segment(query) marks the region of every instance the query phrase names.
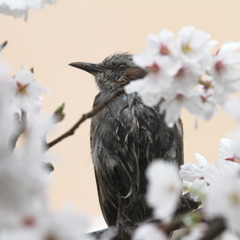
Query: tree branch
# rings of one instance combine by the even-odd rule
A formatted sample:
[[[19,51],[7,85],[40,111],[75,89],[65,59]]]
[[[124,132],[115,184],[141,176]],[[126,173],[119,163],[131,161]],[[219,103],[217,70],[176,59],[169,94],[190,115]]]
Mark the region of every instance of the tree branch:
[[[134,226],[125,226],[125,229],[122,230],[112,226],[108,228],[101,230],[89,233],[92,236],[96,239],[103,239],[102,236],[106,233],[112,230],[112,229],[117,230],[115,236],[108,239],[117,240],[130,240],[129,236],[133,236],[132,235],[137,227],[144,223],[154,223],[161,229],[167,233],[165,234],[169,234],[174,231],[179,229],[184,228],[185,225],[182,216],[196,209],[199,205],[199,204],[195,202],[190,198],[189,193],[185,193],[187,194],[182,195],[180,199],[178,208],[173,219],[167,223],[163,223],[159,220],[153,219],[149,219],[145,221],[136,223],[135,224]],[[211,240],[209,239],[202,239],[205,240]]]
[[[221,235],[226,228],[226,225],[224,219],[220,218],[217,218],[215,219],[210,222],[209,223],[209,227],[207,231],[204,235],[200,240],[210,240],[214,239],[218,236]]]
[[[48,149],[55,145],[64,139],[74,134],[78,127],[86,120],[93,117],[95,115],[102,110],[118,97],[120,95],[124,93],[124,89],[122,88],[118,88],[117,90],[113,92],[113,94],[109,96],[106,100],[92,109],[92,110],[85,114],[83,114],[81,118],[66,132],[54,140],[49,143],[47,143],[47,149]]]

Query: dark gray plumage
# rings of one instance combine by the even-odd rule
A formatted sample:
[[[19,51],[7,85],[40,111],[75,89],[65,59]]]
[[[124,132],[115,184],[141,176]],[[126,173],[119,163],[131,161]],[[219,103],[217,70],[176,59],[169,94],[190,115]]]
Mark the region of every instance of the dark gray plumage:
[[[127,226],[151,217],[151,210],[147,205],[145,201],[145,197],[147,182],[145,176],[145,171],[149,163],[154,159],[158,158],[174,162],[179,166],[183,163],[183,134],[181,120],[171,128],[168,128],[164,121],[164,115],[159,113],[159,106],[152,108],[145,106],[136,94],[122,94],[113,102],[92,118],[91,127],[91,148],[99,199],[103,215],[108,225]],[[125,85],[131,81],[136,79],[143,78],[147,73],[147,71],[138,67],[133,63],[131,54],[115,54],[112,56],[108,57],[99,64],[80,63],[80,62],[70,64],[70,65],[87,71],[95,76],[96,82],[101,92],[95,97],[94,106],[102,103],[117,88]]]

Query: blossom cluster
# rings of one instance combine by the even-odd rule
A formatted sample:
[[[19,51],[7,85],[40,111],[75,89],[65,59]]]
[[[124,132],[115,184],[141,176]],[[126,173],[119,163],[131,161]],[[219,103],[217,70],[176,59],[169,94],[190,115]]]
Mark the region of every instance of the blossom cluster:
[[[137,92],[145,104],[149,106],[157,105],[161,100],[160,111],[165,113],[165,118],[167,125],[172,126],[180,116],[181,109],[185,108],[191,113],[203,119],[208,120],[214,115],[218,106],[224,106],[229,98],[228,95],[239,90],[240,70],[239,72],[240,62],[240,53],[236,51],[240,50],[240,42],[228,42],[224,44],[216,51],[213,49],[218,43],[210,39],[210,35],[192,26],[186,26],[180,30],[176,38],[173,33],[168,30],[164,29],[157,35],[149,35],[147,41],[147,49],[139,55],[134,56],[134,62],[139,66],[148,69],[148,73],[146,77],[132,82],[124,88],[128,93]]]
[[[88,239],[82,235],[86,229],[88,221],[86,217],[69,209],[64,209],[61,213],[53,212],[49,207],[46,192],[50,176],[49,170],[46,166],[46,156],[45,138],[55,121],[52,116],[40,116],[41,100],[41,94],[47,91],[37,83],[32,70],[23,69],[16,73],[14,77],[10,76],[4,64],[0,63],[0,130],[1,134],[0,151],[0,238],[6,240],[37,240],[52,239],[71,240]],[[1,44],[0,48],[2,49],[5,44]]]
[[[179,203],[179,197],[182,191],[182,187],[180,177],[187,183],[191,198],[195,201],[199,202],[201,211],[205,220],[210,221],[221,218],[225,220],[226,224],[226,229],[221,235],[219,239],[223,240],[228,239],[238,240],[240,232],[240,158],[239,152],[235,147],[234,141],[229,139],[221,139],[218,154],[218,158],[214,164],[210,164],[202,154],[196,154],[197,164],[187,163],[182,165],[180,171],[173,164],[166,162],[157,160],[150,165],[147,172],[147,176],[149,184],[146,198],[149,204],[154,210],[154,214],[157,219],[161,219],[163,222],[171,218],[176,210]],[[139,227],[135,233],[134,240],[143,239],[164,240],[168,239],[164,231],[156,226],[152,222]],[[185,222],[189,222],[189,231],[180,239],[187,240],[194,240],[201,239],[207,231],[209,227],[207,223],[199,221],[189,221],[185,215]]]
[[[179,177],[187,184],[190,196],[195,201],[200,203],[201,218],[194,221],[187,214],[184,221],[188,227],[188,231],[180,239],[187,240],[194,240],[201,239],[208,230],[209,226],[207,222],[215,219],[223,219],[226,225],[226,230],[217,238],[222,240],[229,239],[238,240],[240,235],[240,117],[240,101],[238,96],[240,92],[240,42],[228,42],[222,45],[218,50],[214,51],[217,42],[210,39],[210,35],[192,26],[187,26],[180,30],[176,38],[172,32],[164,29],[157,35],[149,35],[147,49],[142,54],[134,56],[135,63],[139,66],[149,70],[146,77],[132,82],[124,88],[127,93],[137,92],[147,106],[160,105],[160,111],[165,114],[165,122],[171,128],[179,118],[181,111],[184,107],[191,113],[203,119],[208,120],[213,116],[219,105],[231,113],[239,123],[234,140],[226,139],[221,139],[220,144],[218,158],[213,165],[209,163],[204,156],[198,153],[195,154],[197,163],[186,163],[182,165],[180,171],[173,165],[164,161],[157,161],[150,165],[147,172],[149,185],[146,198],[148,203],[154,210],[155,217],[164,221],[172,217],[179,203],[178,199],[182,188]],[[164,240],[168,239],[164,231],[151,222],[140,227],[134,235],[134,240],[143,239]],[[206,222],[201,222],[202,217]],[[234,98],[231,93],[235,93]]]
[[[218,160],[213,164],[209,164],[207,160],[201,154],[196,154],[197,164],[187,163],[181,167],[180,174],[183,179],[191,183],[190,192],[192,198],[196,201],[201,201],[203,205],[203,209],[204,213],[208,219],[216,217],[221,217],[225,219],[227,224],[228,229],[238,234],[240,233],[240,220],[239,222],[240,210],[240,155],[236,150],[234,145],[234,141],[229,139],[221,139],[220,143]]]
[[[24,16],[24,19],[27,20],[28,14],[29,9],[39,10],[40,9],[46,4],[51,4],[55,2],[56,0],[14,0],[0,0],[0,13],[7,15],[10,15],[16,18],[20,18],[20,17]]]

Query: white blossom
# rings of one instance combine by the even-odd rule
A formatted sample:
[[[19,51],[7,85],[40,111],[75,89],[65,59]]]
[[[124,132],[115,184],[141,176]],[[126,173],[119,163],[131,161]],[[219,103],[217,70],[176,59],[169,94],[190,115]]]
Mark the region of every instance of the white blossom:
[[[229,114],[235,118],[238,123],[240,122],[240,107],[239,109],[240,103],[240,99],[239,94],[237,98],[232,98],[227,101],[224,105],[224,110],[228,112]]]
[[[231,114],[235,119],[237,124],[237,126],[234,133],[233,132],[234,140],[232,145],[231,143],[231,151],[235,161],[238,161],[240,156],[240,110],[239,105],[240,107],[240,102],[239,93],[237,98],[228,100],[224,106],[225,110]],[[228,157],[230,157],[229,155]]]
[[[227,42],[221,47],[217,53],[213,58],[213,63],[211,69],[211,73],[215,82],[215,86],[214,87],[215,91],[214,92],[216,100],[221,104],[222,104],[227,100],[228,96],[228,94],[234,92],[238,89],[238,85],[240,78],[240,70],[239,72],[240,64],[240,53],[236,51],[240,49],[240,42]]]
[[[50,131],[53,126],[54,120],[52,117],[48,116],[33,116],[28,118],[28,127],[26,131],[27,138],[25,140],[23,147],[22,157],[27,161],[31,161],[29,162],[36,161],[41,161],[45,158],[46,146],[46,136]],[[34,156],[34,159],[31,158]]]
[[[39,102],[41,98],[40,98],[42,93],[46,92],[46,90],[40,86],[40,84],[35,81],[33,73],[29,70],[20,70],[22,71],[18,72],[13,80],[12,84],[12,88],[13,96],[12,100],[18,107],[26,112],[30,112],[37,111],[39,108]]]
[[[233,176],[229,174],[227,177],[218,178],[214,185],[212,185],[205,202],[204,207],[204,211],[206,216],[210,219],[217,217],[222,217],[226,220],[227,228],[236,232],[240,233],[240,191],[239,193],[240,185],[240,180],[239,176],[233,175]]]
[[[126,93],[130,93],[137,92],[142,99],[145,105],[150,106],[154,106],[158,104],[160,100],[165,94],[166,90],[170,87],[170,81],[169,77],[165,75],[161,77],[157,77],[153,74],[149,74],[144,80],[140,80],[134,81],[130,84],[128,84],[125,88]]]
[[[85,234],[88,224],[88,218],[82,214],[67,210],[63,210],[58,213],[54,213],[46,211],[42,212],[27,218],[25,220],[22,224],[15,228],[10,229],[6,228],[0,232],[0,236],[1,240],[41,240],[45,239],[68,240],[93,240],[93,238]]]
[[[204,110],[201,97],[195,92],[194,91],[190,92],[186,95],[182,92],[178,91],[179,92],[169,92],[169,96],[168,97],[160,106],[160,110],[162,113],[165,112],[165,121],[169,127],[172,127],[174,124],[180,117],[181,110],[182,110],[184,106],[190,112],[202,116],[204,112]]]
[[[138,80],[132,82],[125,87],[127,93],[137,92],[142,99],[145,105],[152,107],[160,104],[161,112],[165,112],[165,121],[170,128],[178,119],[183,108],[187,109],[190,113],[205,120],[210,120],[217,110],[218,105],[224,106],[229,99],[229,95],[239,89],[240,73],[240,53],[236,51],[240,50],[240,43],[236,42],[229,42],[224,44],[215,55],[211,53],[217,42],[210,39],[210,35],[192,26],[186,26],[180,30],[176,38],[173,33],[165,29],[156,35],[150,34],[147,39],[147,49],[140,54],[133,57],[134,62],[139,66],[148,70],[148,74],[145,78]]]
[[[138,227],[134,233],[133,238],[133,240],[166,240],[168,239],[166,235],[161,229],[157,228],[157,226],[153,224],[144,224],[139,227]]]
[[[148,36],[147,41],[147,50],[142,52],[142,54],[133,56],[133,59],[136,64],[142,67],[149,69],[151,72],[156,73],[160,73],[164,71],[170,75],[174,75],[178,69],[180,61],[177,57],[177,50],[173,33],[166,29],[164,29],[157,35],[152,34]]]
[[[9,143],[11,135],[12,135],[15,130],[16,132],[16,125],[14,121],[13,112],[13,110],[9,102],[7,91],[2,90],[4,89],[0,89],[0,114],[1,118],[0,123],[0,131],[1,135],[0,148],[0,158],[4,156],[5,156],[5,154],[9,153],[10,149]]]
[[[220,141],[220,147],[219,145],[218,155],[219,159],[224,160],[226,160],[234,162],[240,162],[240,158],[239,151],[236,147],[235,141],[231,139],[223,138]]]
[[[224,231],[219,238],[219,240],[239,240],[239,236],[236,234],[230,231]]]
[[[159,54],[163,56],[169,56],[173,57],[176,56],[177,52],[177,49],[175,43],[174,34],[170,31],[166,29],[164,29],[157,35],[152,34],[148,36],[147,43],[147,47],[150,52],[152,52],[152,55],[159,56]]]
[[[180,175],[184,180],[191,183],[190,190],[190,196],[196,201],[205,201],[212,187],[214,187],[216,183],[219,179],[223,178],[224,179],[229,177],[227,176],[236,176],[240,171],[240,165],[238,159],[234,154],[233,149],[233,141],[229,139],[221,139],[219,150],[219,157],[214,164],[209,164],[205,157],[200,154],[196,154],[197,164],[186,163],[181,166]]]
[[[41,9],[46,4],[51,4],[55,2],[56,0],[14,0],[0,0],[0,13],[7,15],[10,15],[16,18],[20,18],[20,17],[24,16],[25,20],[27,20],[28,12],[30,8],[37,10]]]
[[[182,165],[181,164],[180,175],[183,179],[187,181],[192,182],[199,178],[201,178],[203,174],[202,175],[203,170],[207,168],[209,164],[205,157],[203,155],[196,153],[195,156],[196,156],[197,164],[190,163],[186,163]]]
[[[193,26],[186,26],[181,29],[178,34],[177,43],[180,55],[187,61],[199,62],[205,67],[209,63],[210,53],[209,51],[216,45],[216,41],[210,41],[210,35],[202,31],[197,29]]]
[[[179,176],[177,167],[173,164],[168,162],[156,160],[149,166],[146,173],[149,183],[147,191],[147,201],[150,206],[154,208],[154,216],[161,219],[165,219],[173,214],[176,208],[182,188],[182,184]]]
[[[205,194],[206,190],[209,185],[208,180],[207,182],[206,175],[207,171],[206,170],[212,167],[207,161],[203,155],[199,154],[195,154],[197,162],[197,164],[187,163],[183,164],[181,167],[180,172],[180,176],[185,180],[192,183],[191,187],[190,188],[190,196],[196,201],[200,201]]]
[[[68,240],[80,240],[78,239],[86,240],[90,240],[93,238],[91,237],[86,235],[85,233],[89,224],[89,220],[85,215],[77,213],[74,209],[65,209],[57,213],[51,213],[46,216],[42,219],[43,229],[43,238],[41,239],[47,239]]]
[[[201,224],[198,224],[192,227],[190,231],[187,235],[182,238],[182,240],[198,240],[202,238],[208,229],[208,225],[204,223],[199,223]]]
[[[180,91],[181,91],[186,95],[187,95],[192,92],[194,87],[195,87],[199,80],[199,76],[201,75],[202,71],[200,68],[199,64],[193,61],[194,62],[186,61],[181,61],[181,64],[176,73],[173,77],[172,82],[172,86],[171,86],[174,90],[175,92]]]
[[[0,164],[0,227],[4,226],[13,225],[17,224],[25,216],[37,210],[43,204],[42,200],[44,193],[45,188],[48,178],[47,174],[40,164],[36,165],[31,164],[27,164],[19,160],[11,158],[6,159],[1,159]]]
[[[237,79],[239,79],[239,73],[238,69],[240,66],[240,53],[236,51],[240,49],[240,42],[228,42],[221,46],[221,47],[216,54],[213,59],[213,65],[211,70],[216,81],[223,81],[222,84],[224,84],[224,80],[226,84]]]

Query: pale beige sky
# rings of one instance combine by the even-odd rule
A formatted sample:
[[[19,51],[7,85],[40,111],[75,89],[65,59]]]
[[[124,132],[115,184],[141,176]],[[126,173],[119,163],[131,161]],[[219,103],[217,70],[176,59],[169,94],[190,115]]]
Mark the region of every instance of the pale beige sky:
[[[84,61],[99,62],[105,57],[116,52],[123,52],[140,53],[145,47],[147,33],[158,33],[163,27],[175,32],[186,25],[193,25],[211,34],[213,38],[222,43],[229,40],[240,41],[240,0],[121,0],[117,1],[113,0],[59,0],[55,5],[47,7],[40,11],[30,11],[28,23],[5,16],[0,16],[1,41],[8,40],[8,46],[3,52],[3,58],[12,64],[12,74],[20,69],[21,64],[27,68],[34,67],[36,79],[52,93],[44,97],[44,104],[43,111],[52,113],[62,102],[66,102],[66,119],[56,127],[53,138],[66,130],[84,113],[90,110],[94,97],[98,91],[92,77],[86,73],[68,66],[71,61]],[[89,127],[90,121],[86,121],[80,128],[74,136],[66,140],[50,150],[51,154],[56,162],[49,193],[50,202],[54,209],[59,209],[65,203],[70,201],[75,204],[78,210],[84,211],[93,216],[101,215],[98,203],[89,146]],[[195,118],[184,112],[183,119],[185,134],[185,161],[194,161],[194,152],[200,152],[213,161],[216,159],[219,138],[229,136],[230,130],[234,130],[234,121],[224,113],[220,111],[212,121],[206,123],[199,120],[199,130],[194,129]]]

